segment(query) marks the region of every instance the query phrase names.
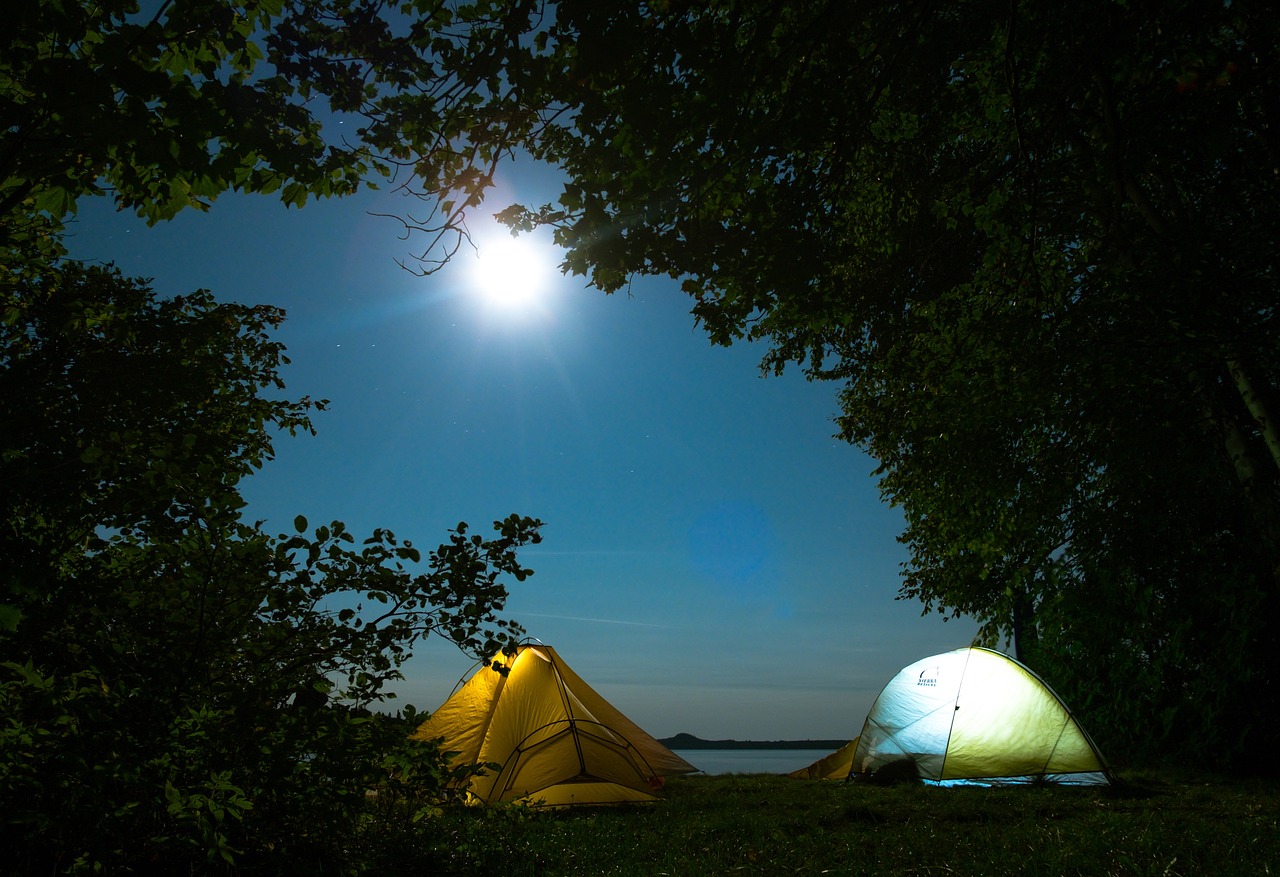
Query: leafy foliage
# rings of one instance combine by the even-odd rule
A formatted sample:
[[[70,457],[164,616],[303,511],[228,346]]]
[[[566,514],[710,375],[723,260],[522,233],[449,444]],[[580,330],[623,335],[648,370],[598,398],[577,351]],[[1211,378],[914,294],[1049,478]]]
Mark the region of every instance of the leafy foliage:
[[[284,351],[268,332],[283,317],[277,309],[216,303],[205,291],[165,301],[112,269],[67,267],[18,286],[5,302],[0,377],[0,418],[6,425],[0,455],[0,547],[6,627],[0,634],[0,793],[6,802],[3,832],[12,867],[25,871],[120,870],[143,863],[249,862],[277,856],[320,865],[349,860],[352,829],[367,817],[367,792],[393,776],[417,797],[439,794],[448,778],[440,754],[414,751],[401,724],[373,713],[417,640],[437,631],[471,653],[487,659],[520,635],[518,625],[499,617],[507,594],[501,577],[527,578],[515,550],[539,539],[537,520],[515,516],[496,522],[493,538],[470,535],[465,523],[424,559],[415,546],[379,529],[360,545],[339,521],[313,529],[300,517],[294,534],[270,536],[242,520],[238,481],[271,457],[273,433],[309,431],[312,402],[273,399]]]
[[[989,642],[1008,637],[1072,701],[1090,704],[1089,723],[1126,754],[1183,758],[1193,751],[1256,770],[1246,752],[1275,742],[1265,705],[1276,693],[1277,638],[1269,628],[1280,598],[1280,468],[1275,245],[1280,219],[1274,195],[1279,32],[1267,3],[1191,0],[1169,3],[826,2],[608,3],[566,0],[543,22],[526,10],[487,10],[528,38],[508,45],[501,91],[490,98],[529,152],[560,167],[569,178],[556,204],[509,207],[500,215],[516,229],[549,224],[568,251],[565,266],[610,293],[639,273],[680,279],[712,341],[767,340],[766,371],[800,365],[811,378],[841,381],[840,433],[879,459],[882,492],[906,514],[904,595],[938,611],[976,615]]]
[[[360,543],[340,522],[273,536],[243,519],[239,482],[270,459],[277,436],[309,432],[321,401],[281,399],[284,350],[273,338],[284,312],[220,302],[205,290],[169,299],[109,268],[87,268],[62,261],[64,224],[83,196],[106,196],[152,223],[210,203],[225,191],[277,194],[289,205],[348,192],[410,160],[453,173],[487,159],[483,151],[440,135],[444,110],[467,95],[437,62],[456,40],[445,29],[453,13],[429,0],[386,6],[377,0],[166,0],[160,3],[19,0],[7,7],[0,43],[0,734],[0,831],[7,873],[217,872],[239,867],[306,873],[385,866],[397,841],[438,803],[454,773],[439,750],[407,738],[415,719],[375,713],[417,641],[436,632],[485,661],[520,635],[520,627],[502,616],[507,580],[528,577],[515,551],[539,540],[537,520],[512,514],[482,538],[460,522],[446,542],[427,554],[383,529]]]
[[[344,195],[409,163],[455,179],[464,193],[477,191],[503,149],[459,136],[449,119],[475,102],[474,89],[460,85],[458,71],[479,82],[498,74],[489,58],[458,51],[465,30],[450,31],[454,11],[436,0],[201,0],[169,0],[141,5],[135,0],[45,2],[17,0],[6,7],[6,26],[0,34],[0,250],[13,250],[7,268],[59,256],[62,225],[82,197],[104,195],[152,223],[169,218],[186,208],[205,210],[224,191],[276,194],[288,205],[301,207],[308,199]],[[459,218],[451,210],[432,231],[439,237],[452,228]]]

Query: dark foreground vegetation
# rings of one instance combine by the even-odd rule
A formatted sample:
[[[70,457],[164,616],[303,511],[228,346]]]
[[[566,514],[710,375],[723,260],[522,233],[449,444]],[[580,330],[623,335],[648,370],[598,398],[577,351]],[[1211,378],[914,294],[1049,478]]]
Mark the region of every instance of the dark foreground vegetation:
[[[812,782],[767,775],[680,778],[669,783],[667,800],[655,806],[537,814],[515,810],[449,814],[437,823],[448,829],[428,868],[413,873],[536,875],[712,875],[716,874],[1017,875],[1258,875],[1274,873],[1280,864],[1280,786],[1264,782],[1134,778],[1118,788],[1019,787],[1003,789],[857,786],[839,782]]]
[[[712,343],[762,342],[765,370],[795,369],[839,388],[839,436],[876,458],[883,496],[904,512],[903,598],[981,623],[985,642],[1005,640],[1068,701],[1114,763],[1275,773],[1280,651],[1280,318],[1277,302],[1280,21],[1270,0],[1044,1],[723,0],[717,3],[498,0],[168,0],[6,1],[0,51],[0,872],[53,873],[771,873],[1264,874],[1277,870],[1276,786],[1159,782],[1116,791],[861,789],[748,777],[677,781],[660,807],[566,814],[424,808],[449,778],[440,752],[405,748],[405,729],[377,716],[413,647],[432,634],[486,657],[521,632],[504,614],[507,581],[529,576],[516,552],[540,539],[538,519],[508,514],[487,538],[460,523],[427,552],[381,527],[367,534],[298,516],[290,533],[268,532],[246,512],[240,482],[272,459],[275,439],[309,431],[324,400],[284,397],[279,308],[234,303],[243,290],[153,290],[146,280],[70,260],[63,239],[81,201],[101,196],[156,223],[230,193],[275,195],[295,207],[388,177],[426,198],[430,220],[404,219],[428,272],[452,253],[507,155],[522,151],[566,178],[556,203],[503,209],[513,228],[553,227],[569,270],[614,293],[642,274],[677,278]]]

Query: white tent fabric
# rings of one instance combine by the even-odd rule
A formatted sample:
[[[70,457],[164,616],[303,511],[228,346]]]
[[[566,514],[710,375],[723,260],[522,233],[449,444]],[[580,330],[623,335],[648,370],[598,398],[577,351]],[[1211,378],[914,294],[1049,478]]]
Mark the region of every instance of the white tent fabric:
[[[871,776],[893,763],[911,762],[922,779],[940,783],[1045,781],[1092,784],[1109,782],[1107,765],[1082,727],[1059,698],[1039,677],[1019,662],[999,652],[980,648],[962,648],[915,662],[899,672],[881,692],[866,719],[853,760],[854,775]]]

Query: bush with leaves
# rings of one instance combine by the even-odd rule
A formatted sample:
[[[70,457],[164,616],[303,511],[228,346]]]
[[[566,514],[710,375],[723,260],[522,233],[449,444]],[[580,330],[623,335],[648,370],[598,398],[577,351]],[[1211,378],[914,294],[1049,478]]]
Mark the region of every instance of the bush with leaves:
[[[218,303],[204,292],[167,300],[113,270],[64,266],[5,293],[0,354],[0,621],[0,794],[6,867],[24,873],[203,867],[286,861],[309,867],[359,867],[352,835],[370,808],[368,792],[387,780],[390,756],[419,759],[412,783],[417,807],[448,779],[438,752],[409,752],[404,724],[373,713],[417,640],[437,632],[477,657],[489,657],[519,636],[520,628],[499,616],[507,594],[503,579],[530,575],[517,561],[517,548],[539,541],[539,521],[512,515],[484,539],[460,522],[446,542],[427,554],[383,529],[360,542],[339,522],[313,528],[299,517],[294,534],[270,535],[242,519],[238,481],[271,457],[274,433],[310,431],[310,412],[323,403],[275,399],[284,350],[269,334],[283,316],[277,309]]]
[[[388,176],[409,157],[458,172],[493,163],[498,150],[441,134],[451,107],[470,100],[449,66],[461,62],[450,8],[430,0],[168,0],[161,3],[17,0],[7,6],[0,41],[0,728],[0,841],[15,872],[177,871],[284,860],[309,873],[326,866],[355,868],[376,858],[357,830],[370,817],[368,791],[388,778],[390,756],[415,762],[415,801],[435,795],[445,775],[438,752],[407,749],[403,726],[373,712],[416,640],[434,631],[486,659],[520,630],[499,617],[506,594],[502,577],[525,578],[515,550],[539,539],[536,519],[509,516],[485,539],[460,526],[428,557],[383,529],[361,544],[339,523],[276,536],[242,519],[238,482],[271,457],[273,436],[311,431],[310,415],[324,403],[278,398],[283,349],[271,336],[284,315],[276,308],[219,303],[205,290],[167,300],[111,270],[62,264],[64,223],[84,196],[105,196],[153,223],[210,204],[225,191],[276,194],[289,205],[353,192],[372,176]]]

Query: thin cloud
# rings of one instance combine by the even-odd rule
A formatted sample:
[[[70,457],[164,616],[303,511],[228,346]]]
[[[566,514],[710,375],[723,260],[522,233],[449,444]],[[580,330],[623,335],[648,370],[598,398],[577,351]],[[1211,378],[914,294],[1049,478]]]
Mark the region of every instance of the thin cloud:
[[[594,618],[523,612],[516,612],[517,617],[530,617],[572,621],[623,625],[665,629],[672,629],[670,625],[665,625],[616,619]]]
[[[520,549],[522,556],[626,556],[646,555],[650,556],[654,554],[654,550],[642,549],[590,549],[568,550],[548,550],[537,547],[528,547]]]

